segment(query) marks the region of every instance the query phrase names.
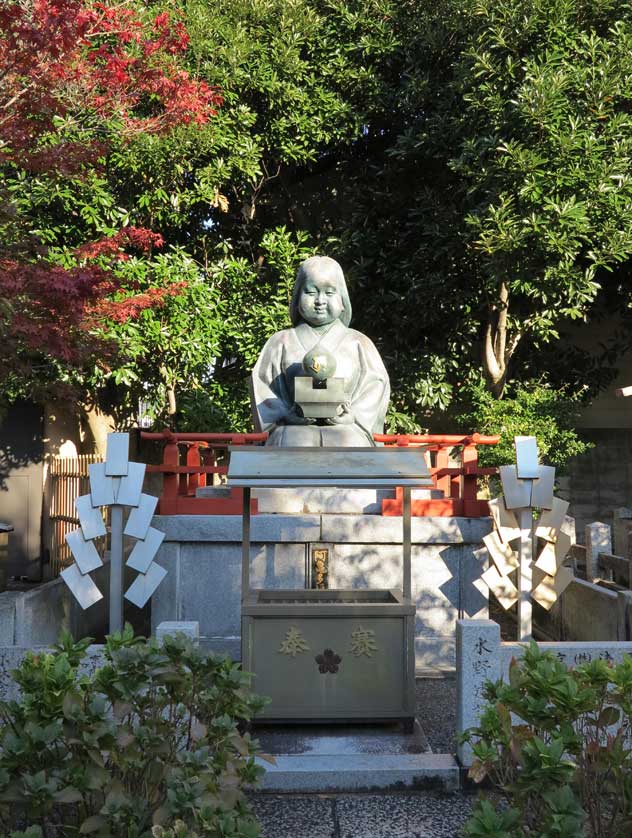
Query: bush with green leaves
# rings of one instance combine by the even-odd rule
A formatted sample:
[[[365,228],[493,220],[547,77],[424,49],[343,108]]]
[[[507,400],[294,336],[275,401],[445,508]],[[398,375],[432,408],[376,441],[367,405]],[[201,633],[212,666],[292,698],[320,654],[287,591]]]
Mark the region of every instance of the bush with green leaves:
[[[485,697],[489,703],[483,710],[479,726],[467,731],[463,739],[471,744],[475,756],[469,775],[476,782],[491,781],[495,806],[488,798],[479,802],[463,833],[470,838],[554,838],[623,838],[632,834],[632,744],[630,736],[630,722],[632,714],[632,659],[626,655],[620,664],[613,665],[603,660],[594,660],[571,671],[550,652],[542,652],[533,641],[519,662],[513,660],[509,672],[509,682],[486,683]]]
[[[466,431],[487,434],[500,434],[501,438],[497,446],[480,446],[481,465],[496,466],[511,463],[515,461],[514,438],[517,434],[536,436],[541,460],[563,471],[572,457],[584,454],[592,445],[581,439],[575,427],[581,405],[579,401],[541,381],[534,381],[508,389],[502,400],[495,398],[482,383],[476,384],[471,388],[469,411],[457,418],[459,427]]]
[[[165,639],[163,646],[134,636],[130,627],[106,639],[104,666],[91,674],[80,674],[89,639],[75,643],[65,636],[51,653],[29,652],[13,675],[21,690],[21,699],[0,704],[0,825],[5,836],[14,828],[28,828],[26,835],[63,836],[87,835],[132,838],[175,835],[190,838],[256,838],[260,833],[243,792],[245,787],[256,784],[264,770],[255,763],[256,743],[241,728],[266,703],[249,692],[249,677],[228,659],[204,654],[182,635]]]

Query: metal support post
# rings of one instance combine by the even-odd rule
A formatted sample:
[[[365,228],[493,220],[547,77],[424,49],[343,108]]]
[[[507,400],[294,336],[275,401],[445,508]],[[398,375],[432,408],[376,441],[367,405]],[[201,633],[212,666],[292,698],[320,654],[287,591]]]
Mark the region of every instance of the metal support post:
[[[110,556],[110,592],[109,615],[109,634],[123,630],[123,506],[115,504],[111,506],[111,533]]]
[[[532,510],[529,506],[518,510],[520,532],[518,580],[518,628],[520,641],[529,641],[532,636],[532,602],[531,597],[532,587],[533,535],[533,523]]]
[[[245,602],[248,596],[250,587],[250,540],[251,518],[250,509],[251,489],[247,487],[243,489],[242,533],[242,580],[241,603]]]
[[[408,485],[403,488],[403,590],[403,597],[410,600],[411,594],[411,489]]]

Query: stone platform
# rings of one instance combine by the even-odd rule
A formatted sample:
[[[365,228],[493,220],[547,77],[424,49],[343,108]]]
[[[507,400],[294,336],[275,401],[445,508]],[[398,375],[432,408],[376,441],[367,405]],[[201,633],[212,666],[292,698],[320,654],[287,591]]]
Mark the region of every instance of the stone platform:
[[[320,514],[304,515],[259,514],[252,517],[251,577],[254,588],[303,589],[308,583],[312,550],[325,547],[329,550],[329,588],[402,588],[402,518],[359,514]],[[152,632],[165,620],[198,620],[204,647],[240,658],[241,516],[178,516],[155,516],[153,526],[167,534],[156,559],[169,572],[152,599]],[[426,517],[412,519],[412,593],[417,605],[415,636],[416,667],[418,671],[453,669],[455,661],[455,628],[458,617],[487,618],[486,587],[479,582],[488,558],[481,539],[491,530],[490,518]]]

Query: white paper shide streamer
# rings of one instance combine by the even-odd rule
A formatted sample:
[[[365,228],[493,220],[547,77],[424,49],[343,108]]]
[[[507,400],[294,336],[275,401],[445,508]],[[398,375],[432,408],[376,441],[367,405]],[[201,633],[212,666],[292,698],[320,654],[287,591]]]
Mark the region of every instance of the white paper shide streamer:
[[[536,437],[515,437],[516,465],[501,466],[499,470],[503,495],[489,503],[495,530],[483,539],[492,561],[488,569],[481,578],[506,610],[518,601],[519,640],[528,640],[532,633],[532,599],[548,611],[573,579],[572,571],[563,563],[572,545],[572,538],[562,529],[567,519],[568,503],[554,496],[555,468],[539,464]],[[534,521],[534,510],[541,510],[538,519]],[[537,551],[541,541],[545,542],[538,556]]]
[[[76,498],[75,504],[80,524],[79,528],[67,534],[66,541],[76,561],[60,574],[83,609],[87,608],[102,599],[103,595],[89,574],[104,565],[94,543],[94,539],[106,535],[106,527],[99,507],[110,506],[111,539],[110,560],[110,632],[120,630],[123,625],[123,597],[140,608],[144,607],[168,572],[155,563],[154,559],[165,535],[151,526],[158,498],[142,493],[146,465],[129,461],[129,433],[110,433],[107,440],[106,461],[89,466],[90,493]],[[124,536],[134,539],[135,543],[126,564],[129,568],[138,571],[138,575],[123,596],[123,549]],[[126,524],[123,530],[123,508],[130,508]]]

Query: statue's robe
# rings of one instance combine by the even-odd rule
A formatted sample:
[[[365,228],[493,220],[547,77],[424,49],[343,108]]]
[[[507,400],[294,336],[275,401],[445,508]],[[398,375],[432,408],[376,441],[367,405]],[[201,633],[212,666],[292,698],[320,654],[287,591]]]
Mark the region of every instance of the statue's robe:
[[[361,333],[335,321],[325,335],[317,332],[304,322],[295,327],[274,334],[266,343],[252,373],[251,392],[255,428],[269,433],[268,445],[293,446],[373,446],[373,433],[383,433],[385,416],[389,401],[390,389],[388,375],[380,356],[371,340]],[[294,404],[294,378],[305,374],[302,363],[305,353],[318,347],[331,353],[336,361],[335,376],[343,378],[345,383],[345,401],[353,418],[353,424],[309,425],[285,424]]]

